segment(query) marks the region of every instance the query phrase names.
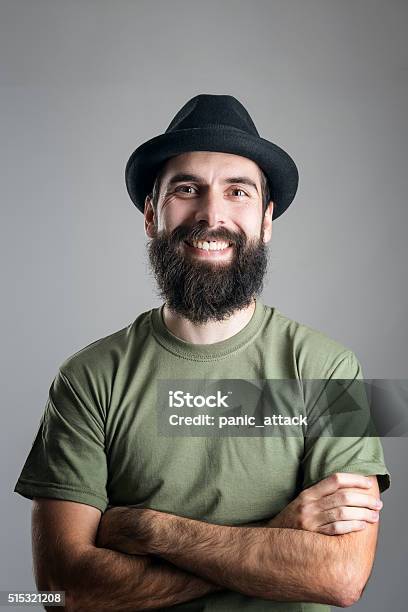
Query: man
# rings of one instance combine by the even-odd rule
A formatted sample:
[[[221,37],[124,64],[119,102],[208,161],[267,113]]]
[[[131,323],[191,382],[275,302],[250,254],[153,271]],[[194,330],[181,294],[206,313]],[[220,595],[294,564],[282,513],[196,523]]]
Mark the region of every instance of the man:
[[[55,377],[35,441],[14,490],[33,500],[33,552],[37,588],[66,590],[66,610],[186,610],[238,610],[325,611],[329,604],[347,607],[359,599],[370,574],[374,558],[381,505],[379,494],[391,484],[379,441],[376,437],[297,435],[200,435],[199,430],[181,430],[166,436],[161,429],[169,414],[162,393],[171,387],[168,397],[205,397],[186,392],[239,381],[362,379],[361,367],[353,352],[325,335],[288,318],[259,299],[266,268],[266,247],[271,238],[272,222],[286,210],[296,194],[298,177],[295,163],[282,149],[260,137],[246,109],[233,96],[197,95],[178,112],[165,133],[139,146],[128,161],[125,180],[132,200],[144,216],[149,258],[164,304],[138,316],[132,324],[85,347],[64,361]],[[305,396],[306,409],[318,405],[315,397]]]

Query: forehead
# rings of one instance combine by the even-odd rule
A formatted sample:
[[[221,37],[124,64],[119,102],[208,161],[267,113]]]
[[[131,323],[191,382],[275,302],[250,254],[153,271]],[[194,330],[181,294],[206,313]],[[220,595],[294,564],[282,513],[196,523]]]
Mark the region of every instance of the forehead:
[[[260,182],[260,170],[258,165],[253,161],[248,158],[229,153],[202,151],[195,151],[193,152],[187,152],[173,157],[168,160],[163,167],[162,174],[163,179],[170,177],[171,174],[177,173],[182,171],[188,173],[218,178],[235,175],[236,176],[245,175],[251,177],[256,181]]]

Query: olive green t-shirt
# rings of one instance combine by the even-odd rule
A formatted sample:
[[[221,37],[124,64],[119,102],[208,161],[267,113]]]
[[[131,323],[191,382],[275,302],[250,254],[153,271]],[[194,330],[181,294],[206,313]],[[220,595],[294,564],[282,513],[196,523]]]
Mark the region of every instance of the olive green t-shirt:
[[[362,379],[361,367],[353,352],[324,334],[285,316],[276,308],[265,305],[258,297],[252,318],[242,330],[226,340],[206,345],[188,343],[172,334],[163,323],[161,307],[142,313],[128,326],[90,344],[66,359],[53,380],[35,439],[14,490],[27,498],[48,497],[74,501],[94,506],[104,512],[108,506],[137,505],[212,523],[237,526],[272,517],[278,513],[305,488],[337,471],[377,476],[381,492],[390,487],[390,476],[385,464],[381,445],[378,437],[224,436],[165,436],[159,434],[156,409],[157,385],[160,380],[208,379]],[[240,611],[328,612],[329,606],[314,603],[280,602],[248,597],[232,591],[223,590],[176,606],[178,611]],[[305,565],[316,562],[305,557]]]

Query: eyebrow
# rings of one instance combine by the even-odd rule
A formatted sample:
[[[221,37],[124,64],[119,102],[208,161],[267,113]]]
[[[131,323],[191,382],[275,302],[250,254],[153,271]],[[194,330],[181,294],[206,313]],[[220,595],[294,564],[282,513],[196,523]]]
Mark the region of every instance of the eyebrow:
[[[200,176],[192,174],[178,173],[169,178],[168,185],[186,181],[188,182],[203,183],[204,181]],[[237,183],[243,184],[253,187],[258,194],[258,189],[256,184],[253,180],[246,176],[239,176],[235,177],[231,177],[225,178],[222,182],[226,184],[230,184]]]

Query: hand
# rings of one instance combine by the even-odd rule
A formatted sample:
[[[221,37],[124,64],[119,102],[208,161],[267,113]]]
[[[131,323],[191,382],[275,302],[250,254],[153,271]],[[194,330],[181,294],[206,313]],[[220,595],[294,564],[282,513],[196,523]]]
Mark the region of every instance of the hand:
[[[139,508],[118,506],[109,508],[101,517],[97,534],[96,545],[102,547],[133,555],[145,555],[149,553],[149,543],[153,533],[153,519],[157,512],[150,509],[141,509]]]
[[[299,529],[316,532],[328,535],[337,535],[365,529],[367,523],[376,523],[379,519],[379,512],[382,506],[382,502],[378,497],[355,490],[355,488],[366,489],[373,486],[372,478],[356,474],[342,473],[335,473],[301,492],[296,498],[268,523],[269,527],[278,527]]]

